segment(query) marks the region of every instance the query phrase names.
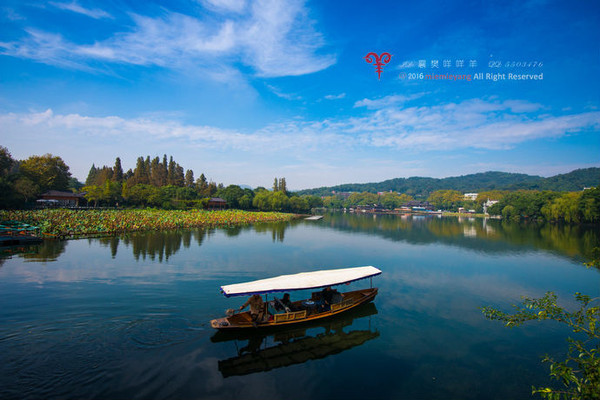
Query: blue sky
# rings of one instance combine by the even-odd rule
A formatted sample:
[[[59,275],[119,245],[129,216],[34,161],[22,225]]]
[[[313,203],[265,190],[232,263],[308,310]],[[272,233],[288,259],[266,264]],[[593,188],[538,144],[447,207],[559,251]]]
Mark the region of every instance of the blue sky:
[[[296,189],[415,176],[447,177],[494,170],[550,176],[600,164],[600,3],[592,1],[377,1],[178,0],[174,1],[59,0],[53,1],[0,0],[0,144],[8,148],[17,160],[48,152],[63,158],[76,178],[84,181],[91,166],[112,165],[119,155],[125,169],[134,167],[137,156],[172,155],[182,166],[219,183],[269,187],[274,177],[285,177],[290,189]],[[364,59],[369,52],[392,55],[379,80],[374,66]]]

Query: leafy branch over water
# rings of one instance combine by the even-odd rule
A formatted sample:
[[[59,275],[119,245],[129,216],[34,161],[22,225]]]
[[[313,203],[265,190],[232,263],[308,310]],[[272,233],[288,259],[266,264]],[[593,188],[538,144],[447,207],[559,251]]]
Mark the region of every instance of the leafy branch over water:
[[[600,399],[600,307],[592,305],[598,303],[598,298],[594,299],[580,293],[575,293],[575,298],[579,304],[579,309],[573,312],[568,311],[557,304],[557,296],[552,292],[547,292],[544,297],[538,299],[524,298],[520,305],[513,306],[517,312],[512,314],[503,312],[491,307],[485,307],[481,310],[487,319],[503,321],[507,327],[515,327],[532,320],[554,320],[567,325],[580,338],[576,339],[570,337],[566,340],[569,344],[566,360],[558,361],[547,355],[542,361],[550,363],[550,377],[563,383],[563,389],[545,388],[532,387],[532,393],[538,393],[545,399],[551,400],[568,399],[577,400]]]

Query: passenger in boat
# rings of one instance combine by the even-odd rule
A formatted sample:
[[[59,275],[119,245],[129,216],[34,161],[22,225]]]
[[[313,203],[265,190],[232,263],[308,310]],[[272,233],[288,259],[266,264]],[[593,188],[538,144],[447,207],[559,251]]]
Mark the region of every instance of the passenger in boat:
[[[252,319],[252,323],[255,327],[258,322],[262,322],[264,317],[264,303],[261,296],[257,294],[253,294],[239,309],[241,311],[250,304],[250,314]]]
[[[340,295],[338,291],[329,287],[325,287],[321,292],[321,305],[320,310],[322,311],[326,311],[330,310],[333,300],[336,295]]]
[[[282,300],[281,298],[281,303],[290,311],[296,311],[290,299],[290,295],[289,293],[285,293],[283,296]]]

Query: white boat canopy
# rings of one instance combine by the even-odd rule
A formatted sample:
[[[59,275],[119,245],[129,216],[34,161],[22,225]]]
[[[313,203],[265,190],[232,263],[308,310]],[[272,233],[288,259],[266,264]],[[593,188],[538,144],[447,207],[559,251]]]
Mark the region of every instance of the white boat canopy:
[[[298,274],[286,275],[243,283],[227,285],[221,287],[222,292],[226,297],[289,291],[320,288],[348,283],[382,274],[382,271],[372,266],[359,267],[299,273]]]

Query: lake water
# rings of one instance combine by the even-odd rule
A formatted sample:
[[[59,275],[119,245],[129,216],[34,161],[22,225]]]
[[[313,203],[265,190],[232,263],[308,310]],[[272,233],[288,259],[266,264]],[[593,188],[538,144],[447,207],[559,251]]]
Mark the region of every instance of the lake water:
[[[566,349],[565,337],[571,332],[551,321],[510,329],[484,318],[478,308],[490,304],[506,310],[523,296],[538,297],[551,289],[565,306],[574,306],[573,294],[577,291],[600,297],[600,272],[583,267],[594,246],[600,246],[599,227],[571,227],[512,224],[496,220],[332,214],[322,220],[258,225],[242,228],[137,234],[113,238],[72,240],[19,249],[8,249],[0,261],[0,398],[93,399],[530,399],[531,385],[541,386],[549,383],[548,366],[540,362],[545,353],[560,357]],[[225,309],[238,307],[246,298],[226,298],[219,293],[219,286],[288,273],[372,264],[384,272],[372,281],[380,290],[374,303],[328,322],[270,334],[220,335],[210,328],[209,320],[223,315]],[[370,285],[368,280],[339,288],[351,290]],[[304,297],[310,293],[292,292],[292,300]]]

